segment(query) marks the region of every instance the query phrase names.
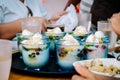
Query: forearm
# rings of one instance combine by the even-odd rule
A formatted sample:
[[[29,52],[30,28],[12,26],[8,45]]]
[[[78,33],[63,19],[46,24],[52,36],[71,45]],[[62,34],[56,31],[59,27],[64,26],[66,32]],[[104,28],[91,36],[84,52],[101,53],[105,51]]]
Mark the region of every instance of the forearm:
[[[22,20],[16,20],[16,21],[8,23],[2,24],[0,24],[0,39],[13,39],[11,38],[15,37],[16,33],[22,32],[21,31],[21,23],[20,25],[21,21]]]
[[[80,3],[81,0],[68,0],[68,1],[64,9],[65,11],[67,7],[71,4],[73,4],[75,6],[79,3]]]

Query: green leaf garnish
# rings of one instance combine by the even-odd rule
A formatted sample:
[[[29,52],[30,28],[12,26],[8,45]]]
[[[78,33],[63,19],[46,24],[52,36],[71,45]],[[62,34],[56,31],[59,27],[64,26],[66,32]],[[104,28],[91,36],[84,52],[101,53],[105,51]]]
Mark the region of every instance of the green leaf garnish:
[[[89,46],[94,46],[94,44],[87,44],[86,43],[85,48],[91,47]]]
[[[54,36],[49,36],[49,39],[53,40],[54,38]]]
[[[24,50],[29,51],[31,49],[24,47],[26,46],[22,46]]]
[[[36,51],[41,51],[42,49],[41,48],[37,48]]]
[[[103,66],[103,64],[100,64],[100,66]]]
[[[73,34],[73,32],[69,32],[69,34]]]
[[[35,58],[35,53],[30,54],[28,55],[30,59],[31,58]]]

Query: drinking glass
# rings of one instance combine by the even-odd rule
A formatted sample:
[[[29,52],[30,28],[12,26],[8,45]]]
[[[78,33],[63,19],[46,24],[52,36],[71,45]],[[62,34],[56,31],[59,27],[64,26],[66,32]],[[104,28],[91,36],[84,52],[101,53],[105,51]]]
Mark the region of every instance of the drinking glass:
[[[84,47],[84,44],[81,43],[80,45],[73,45],[63,44],[64,40],[60,40],[56,42],[56,49],[57,61],[58,65],[62,68],[60,69],[68,70],[72,70],[73,68],[73,63],[76,61],[82,60],[82,54],[81,53]]]
[[[50,55],[51,57],[55,57],[55,41],[61,39],[65,34],[64,29],[65,31],[65,25],[63,24],[50,24],[48,25],[47,26],[47,32],[43,33],[43,35],[49,38],[50,44]],[[61,29],[61,32],[59,29],[58,32],[55,28],[57,27]],[[54,31],[50,32],[49,31],[50,29]],[[56,30],[53,30],[54,29]]]
[[[108,56],[107,57],[108,51],[108,43],[104,42],[105,43],[86,43],[85,47],[86,46],[85,48],[86,52],[86,59],[90,59],[101,58],[107,58]]]
[[[114,45],[116,42],[117,36],[115,32],[113,30],[111,26],[108,21],[98,21],[97,26],[98,26],[98,30],[104,32],[105,35],[108,36],[110,42],[109,43],[109,48],[115,47],[114,46]]]
[[[78,25],[84,26],[89,33],[91,26],[91,13],[80,13],[78,16]]]
[[[6,40],[0,39],[0,80],[8,80],[9,78],[10,71],[11,67],[12,53],[12,42],[8,40]]]
[[[47,31],[49,29],[53,29],[57,27],[59,27],[63,33],[65,29],[65,25],[63,24],[50,24],[48,25],[47,26]]]
[[[27,69],[31,69],[39,71],[41,67],[45,66],[49,60],[49,43],[48,42],[44,40],[43,43],[38,43],[40,42],[32,44],[31,42],[31,44],[21,43],[21,47],[22,55],[23,59],[22,57],[24,63],[25,63],[26,66],[25,71]],[[29,42],[31,40],[25,40]]]
[[[40,34],[41,32],[42,23],[40,21],[36,20],[25,20],[21,22],[22,27],[22,31],[26,29],[27,30],[28,30],[33,33],[39,32]]]

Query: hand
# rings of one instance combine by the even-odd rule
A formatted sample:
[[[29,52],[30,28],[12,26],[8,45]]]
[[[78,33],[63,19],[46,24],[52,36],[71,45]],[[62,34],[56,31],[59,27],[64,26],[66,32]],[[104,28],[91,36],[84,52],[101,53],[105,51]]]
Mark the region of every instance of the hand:
[[[54,15],[51,19],[51,20],[53,23],[57,21],[60,17],[68,13],[65,11],[61,11],[63,12],[60,12]]]
[[[77,71],[79,75],[74,75],[72,78],[72,80],[98,80],[94,74],[84,67],[80,66],[79,62],[78,64],[77,62],[74,66],[76,71]],[[102,79],[101,78],[101,80],[102,80]]]
[[[112,27],[115,32],[119,35],[120,35],[120,13],[117,13],[113,14],[113,16],[109,19],[111,20],[109,20]]]
[[[119,80],[119,77],[118,79],[116,78],[103,76],[98,75],[91,72],[89,70],[82,66],[78,63],[77,62],[74,66],[76,71],[78,72],[78,75],[74,75],[72,76],[72,80]]]

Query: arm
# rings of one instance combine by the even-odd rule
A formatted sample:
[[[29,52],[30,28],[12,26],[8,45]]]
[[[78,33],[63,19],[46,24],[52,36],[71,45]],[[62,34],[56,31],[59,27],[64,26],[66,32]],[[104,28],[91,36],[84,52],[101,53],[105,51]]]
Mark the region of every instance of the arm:
[[[65,11],[67,7],[71,4],[73,4],[75,6],[79,3],[80,3],[81,0],[68,0],[68,1],[64,9]]]
[[[13,39],[11,38],[15,37],[16,33],[22,32],[21,31],[21,26],[20,21],[22,20],[16,20],[16,21],[8,23],[0,24],[0,40],[1,38],[4,39]]]
[[[42,22],[42,30],[40,31],[45,31],[46,29],[46,27],[45,27],[47,23],[47,20],[45,18],[41,17],[31,17],[29,18],[25,18],[19,19],[15,21],[7,23],[1,24],[0,25],[0,38],[3,39],[11,39],[15,37],[17,33],[21,32],[22,30],[21,22],[25,20],[33,20],[31,19],[36,20],[37,20],[41,22]]]

